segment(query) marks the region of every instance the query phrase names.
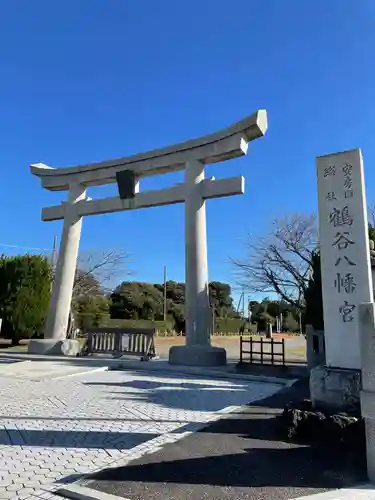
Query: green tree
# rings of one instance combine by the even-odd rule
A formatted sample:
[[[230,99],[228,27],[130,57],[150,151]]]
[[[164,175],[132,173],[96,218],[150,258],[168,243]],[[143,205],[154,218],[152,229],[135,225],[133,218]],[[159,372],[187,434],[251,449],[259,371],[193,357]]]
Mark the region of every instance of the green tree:
[[[311,272],[307,288],[304,295],[305,299],[305,316],[304,320],[305,324],[311,324],[315,330],[324,330],[323,307],[321,271],[321,264],[320,255],[317,250],[312,257]]]
[[[166,292],[167,300],[169,300],[171,304],[184,304],[185,300],[185,283],[182,283],[171,280],[166,282]],[[164,285],[155,285],[163,294],[164,291]]]
[[[214,308],[215,314],[218,317],[226,318],[227,317],[233,317],[237,314],[233,306],[233,300],[231,296],[231,288],[229,284],[224,283],[216,281],[211,281],[209,285],[210,305]]]
[[[252,314],[251,319],[252,323],[257,323],[259,331],[265,331],[267,327],[267,323],[271,323],[273,325],[275,322],[275,317],[271,314],[269,309],[273,302],[266,298],[262,302],[252,301],[250,304]]]
[[[179,332],[185,332],[185,308],[184,304],[175,303],[171,304],[171,305],[169,310],[172,317],[175,330]]]
[[[49,304],[52,275],[50,264],[45,257],[36,255],[24,255],[12,257],[1,255],[0,260],[0,316],[3,320],[2,327],[2,335],[12,339],[12,344],[16,346],[21,338],[28,338],[42,333]]]
[[[369,239],[375,242],[375,229],[370,223],[369,226]]]
[[[128,282],[123,282],[117,287],[111,295],[111,303],[110,310],[111,318],[116,319],[137,319],[158,320],[162,319],[163,313],[163,293],[153,285],[148,283]]]
[[[110,314],[111,318],[116,319],[139,319],[139,313],[143,301],[138,284],[134,282],[123,282],[117,287],[111,295]]]
[[[163,319],[164,305],[164,285],[134,282],[127,281],[120,284],[111,295],[110,314],[112,319],[135,319],[159,320]],[[185,284],[170,280],[166,282],[166,295],[167,315],[168,319],[172,321],[175,329],[183,332],[185,328]],[[234,317],[236,313],[233,308],[233,302],[231,296],[231,289],[228,284],[219,282],[210,282],[209,287],[210,301],[215,311],[216,316],[225,317]]]
[[[94,274],[85,270],[78,268],[76,272],[71,305],[67,336],[75,336],[75,330],[78,329],[85,331],[91,327],[100,326],[101,320],[105,320],[109,315],[109,301],[105,296],[100,282]]]
[[[283,321],[283,325],[284,329],[288,332],[295,332],[299,331],[299,324],[297,320],[296,320],[291,312],[288,312],[286,316]]]
[[[108,298],[100,295],[95,296],[90,295],[86,296],[81,296],[76,299],[74,305],[74,310],[73,312],[75,320],[75,326],[82,331],[86,331],[92,327],[100,327],[109,317],[109,308],[110,306]]]
[[[142,298],[141,308],[138,314],[140,318],[148,320],[163,320],[163,303],[164,299],[162,294],[152,284],[148,283],[138,283],[140,290],[140,295]]]
[[[275,318],[272,316],[265,310],[265,311],[260,314],[260,319],[259,323],[260,325],[259,327],[261,330],[266,329],[266,328],[267,323],[271,323],[269,324],[273,325],[275,324]]]

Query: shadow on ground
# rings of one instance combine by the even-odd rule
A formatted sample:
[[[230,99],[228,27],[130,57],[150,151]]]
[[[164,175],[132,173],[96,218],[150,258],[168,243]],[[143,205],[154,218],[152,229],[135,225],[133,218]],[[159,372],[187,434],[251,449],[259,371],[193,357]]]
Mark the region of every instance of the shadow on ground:
[[[312,449],[308,447],[292,447],[284,449],[252,448],[243,448],[240,453],[232,453],[174,460],[155,463],[132,465],[117,469],[109,470],[97,474],[95,481],[103,480],[107,482],[118,481],[125,481],[155,483],[178,483],[182,484],[253,488],[266,486],[287,487],[332,488],[341,487],[343,483],[353,483],[357,481],[359,476],[350,468],[348,463],[344,461],[333,452],[327,454],[326,450]],[[317,474],[315,462],[319,462],[323,469]]]
[[[160,434],[129,432],[104,432],[71,430],[67,431],[61,430],[11,430],[0,430],[0,445],[37,447],[48,448],[48,447],[57,448],[109,449],[127,450],[146,442],[154,438]],[[60,419],[54,419],[55,423]],[[75,421],[77,419],[70,419]]]
[[[249,389],[249,382],[259,391],[263,383],[241,380],[227,380],[220,386],[216,384],[214,380],[211,384],[207,383],[207,377],[200,382],[198,377],[171,373],[162,375],[156,373],[151,375],[155,380],[147,380],[144,374],[139,374],[132,380],[127,380],[123,382],[85,382],[84,385],[100,387],[107,393],[107,398],[122,401],[140,401],[173,409],[179,409],[191,411],[210,412],[216,412],[222,409],[224,401],[226,407],[239,405],[251,399],[251,393]],[[276,390],[281,386],[275,385],[272,390]],[[166,376],[169,380],[162,380]],[[269,388],[271,384],[265,384]]]
[[[236,368],[238,373],[240,373],[257,376],[264,376],[282,378],[308,378],[308,372],[307,365],[305,361],[297,361],[287,361],[285,366],[265,364],[255,363],[252,364],[244,362],[243,364],[237,364]]]
[[[203,430],[176,443],[166,446],[159,452],[142,458],[125,467],[104,470],[92,477],[89,487],[131,499],[158,500],[165,499],[174,500],[212,498],[216,500],[247,498],[257,500],[285,500],[330,489],[349,486],[366,480],[364,457],[352,457],[340,450],[324,446],[316,447],[297,445],[280,440],[277,416],[285,403],[291,400],[306,397],[306,382],[300,382],[297,386],[247,407],[241,412],[211,424]]]

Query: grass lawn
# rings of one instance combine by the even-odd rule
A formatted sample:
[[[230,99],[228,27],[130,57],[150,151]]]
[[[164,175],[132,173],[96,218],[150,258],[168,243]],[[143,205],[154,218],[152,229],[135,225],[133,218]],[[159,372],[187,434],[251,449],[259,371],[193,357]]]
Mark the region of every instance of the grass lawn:
[[[14,346],[8,345],[0,345],[0,355],[2,351],[26,351],[28,346],[25,344],[23,345]]]
[[[28,346],[27,344],[23,344],[25,345],[12,346],[14,347],[11,346],[7,349],[10,349],[18,351],[26,351]]]

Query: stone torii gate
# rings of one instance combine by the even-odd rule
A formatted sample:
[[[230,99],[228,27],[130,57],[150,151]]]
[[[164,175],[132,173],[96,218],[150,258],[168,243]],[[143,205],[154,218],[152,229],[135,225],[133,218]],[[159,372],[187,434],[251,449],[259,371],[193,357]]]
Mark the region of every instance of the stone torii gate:
[[[43,188],[53,191],[68,191],[68,200],[56,206],[42,208],[42,221],[64,220],[60,247],[49,311],[44,332],[44,339],[33,339],[29,344],[29,353],[58,354],[72,352],[72,341],[66,340],[70,307],[77,262],[82,223],[82,218],[86,216],[179,203],[185,203],[185,233],[186,293],[185,301],[186,317],[186,345],[171,347],[169,357],[169,363],[191,365],[217,365],[226,363],[226,350],[210,345],[212,322],[209,304],[205,199],[244,194],[244,180],[242,176],[215,180],[214,178],[205,179],[203,166],[246,155],[249,142],[264,135],[267,129],[267,114],[265,110],[259,110],[252,115],[221,131],[169,147],[118,159],[64,168],[52,168],[42,164],[30,165],[30,171],[40,179]],[[185,182],[165,189],[141,192],[139,188],[140,178],[181,170],[185,172]],[[119,196],[101,199],[91,199],[85,194],[88,187],[118,182]]]

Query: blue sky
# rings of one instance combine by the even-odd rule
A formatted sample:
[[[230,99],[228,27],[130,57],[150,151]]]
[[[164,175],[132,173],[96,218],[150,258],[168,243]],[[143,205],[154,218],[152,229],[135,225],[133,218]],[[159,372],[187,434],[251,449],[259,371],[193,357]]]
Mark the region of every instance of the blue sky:
[[[54,234],[60,235],[61,224],[40,222],[41,207],[61,202],[66,194],[43,191],[37,179],[30,176],[28,164],[38,162],[59,167],[129,155],[216,131],[263,107],[268,111],[269,129],[265,138],[250,144],[248,157],[208,167],[207,174],[219,177],[245,175],[247,192],[244,196],[212,200],[207,203],[209,267],[210,279],[233,282],[234,276],[228,257],[243,255],[243,241],[248,233],[255,235],[265,233],[273,219],[289,212],[316,211],[315,156],[357,147],[363,149],[368,200],[375,200],[375,71],[373,62],[375,45],[375,0],[231,0],[190,0],[186,2],[173,0],[66,0],[59,2],[44,0],[2,0],[0,4],[0,100],[0,166],[1,170],[0,251],[16,251],[2,245],[51,248]],[[184,280],[184,228],[183,205],[172,206],[86,218],[83,223],[82,250],[120,248],[129,252],[136,280],[162,282],[163,266],[167,263],[169,279]],[[144,189],[163,187],[183,179],[180,173],[148,179],[141,184]],[[115,194],[115,186],[96,188],[91,194],[101,196]]]

